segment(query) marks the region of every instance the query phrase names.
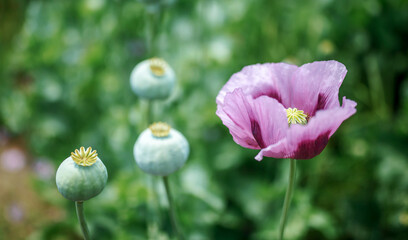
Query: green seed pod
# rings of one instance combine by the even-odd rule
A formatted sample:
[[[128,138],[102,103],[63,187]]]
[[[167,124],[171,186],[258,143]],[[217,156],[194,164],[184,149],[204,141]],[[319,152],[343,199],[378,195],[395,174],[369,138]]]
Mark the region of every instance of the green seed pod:
[[[174,172],[183,166],[185,163],[189,154],[189,145],[185,137],[178,131],[174,129],[171,129],[169,125],[164,123],[159,122],[153,124],[147,129],[140,134],[134,146],[134,155],[137,165],[145,172],[153,175],[166,176]]]
[[[159,58],[150,58],[152,59],[145,60],[136,65],[131,74],[130,78],[130,82],[132,89],[139,97],[151,100],[162,99],[168,98],[174,88],[175,82],[175,74],[173,70],[163,59]]]
[[[64,160],[59,167],[56,174],[56,182],[58,190],[64,197],[73,201],[84,201],[96,196],[102,191],[106,184],[108,176],[106,167],[97,156],[96,150],[92,151],[91,146],[86,151],[84,147],[81,147],[80,150],[75,149],[75,153],[71,153],[71,156]]]

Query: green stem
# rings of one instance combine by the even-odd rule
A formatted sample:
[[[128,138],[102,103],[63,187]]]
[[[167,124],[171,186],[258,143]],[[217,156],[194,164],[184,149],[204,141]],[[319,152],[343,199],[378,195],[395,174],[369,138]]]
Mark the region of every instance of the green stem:
[[[148,186],[149,190],[147,193],[147,210],[148,214],[146,218],[147,224],[147,235],[149,240],[154,240],[159,238],[159,227],[160,217],[158,211],[157,196],[155,195],[154,188],[154,180],[153,176],[146,174],[146,181],[148,182]]]
[[[176,220],[173,201],[168,181],[168,177],[164,175],[163,180],[169,205],[169,213],[171,222],[173,229],[173,230],[177,236],[178,239],[181,240],[184,238],[179,230]]]
[[[289,184],[286,193],[283,208],[283,210],[280,223],[279,232],[279,240],[282,240],[283,238],[285,226],[287,218],[287,215],[290,204],[291,199],[294,186],[295,178],[296,164],[296,160],[294,159],[290,159],[290,167],[289,180]]]
[[[147,219],[147,229],[148,239],[150,240],[157,239],[159,234],[158,231],[158,226],[160,221],[160,217],[157,209],[157,196],[154,191],[154,180],[153,176],[149,175],[146,175],[146,180],[148,184],[149,189],[147,197],[148,202],[147,203],[147,207],[148,215],[146,221]],[[152,125],[154,115],[153,112],[153,100],[147,100],[146,109],[146,126],[144,127],[149,127],[151,123]]]
[[[147,126],[150,126],[154,120],[153,119],[153,100],[147,100],[147,108],[146,112],[147,110],[146,116]]]
[[[153,51],[154,31],[154,17],[152,14],[148,13],[147,14],[146,20],[147,18],[146,27],[147,25],[146,32],[146,40],[147,52],[150,57],[154,56],[153,55]]]
[[[75,201],[76,211],[81,228],[83,235],[85,240],[91,240],[88,228],[85,220],[83,206],[83,202],[81,201]]]
[[[146,13],[146,17],[147,21],[146,22],[146,37],[147,53],[149,57],[153,57],[157,55],[159,52],[156,45],[157,37],[159,30],[159,29],[161,22],[162,11],[161,6],[160,8],[157,12],[153,12],[147,9]]]

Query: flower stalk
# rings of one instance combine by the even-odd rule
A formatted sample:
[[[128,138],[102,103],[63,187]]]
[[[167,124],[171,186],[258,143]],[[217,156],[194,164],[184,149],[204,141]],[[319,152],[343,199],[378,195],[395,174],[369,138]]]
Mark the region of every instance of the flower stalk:
[[[77,215],[81,228],[83,235],[85,240],[89,240],[91,239],[90,236],[86,221],[84,215],[83,205],[83,201],[75,201],[76,211]]]
[[[154,14],[150,13],[148,13],[147,18],[147,23],[146,25],[148,26],[146,32],[147,32],[146,37],[147,35],[147,52],[153,56],[154,54],[154,50],[155,36],[156,24],[156,20]]]
[[[147,126],[149,126],[153,121],[153,100],[147,100],[147,104],[146,115]]]
[[[148,214],[147,223],[147,231],[148,239],[155,239],[159,236],[158,235],[156,227],[159,220],[158,212],[156,210],[157,204],[157,197],[153,190],[154,188],[154,180],[152,176],[149,175],[145,177],[148,184],[149,189],[147,197],[148,202],[147,207]],[[152,123],[153,119],[153,100],[147,100],[146,117],[146,125],[148,126]]]
[[[175,234],[179,240],[183,240],[184,239],[178,227],[177,221],[176,220],[174,206],[171,193],[169,184],[167,176],[163,176],[163,180],[165,188],[168,201],[169,205],[169,213],[172,226],[173,230]]]
[[[279,240],[283,239],[286,222],[287,218],[287,214],[289,209],[293,191],[294,187],[295,178],[296,172],[296,160],[294,159],[290,159],[290,167],[288,187],[286,193],[282,211],[282,214],[280,222],[279,233]]]

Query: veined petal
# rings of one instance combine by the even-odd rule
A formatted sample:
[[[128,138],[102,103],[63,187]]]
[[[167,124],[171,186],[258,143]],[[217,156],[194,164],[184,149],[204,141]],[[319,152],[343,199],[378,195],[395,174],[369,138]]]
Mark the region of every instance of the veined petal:
[[[315,116],[311,118],[307,125],[303,126],[298,124],[291,126],[288,132],[288,145],[292,148],[286,158],[305,159],[309,159],[321,153],[327,144],[329,139],[339,127],[341,123],[356,112],[355,108],[357,104],[353,101],[343,97],[343,106],[326,110],[318,111]]]
[[[252,111],[248,103],[248,99],[244,96],[241,89],[237,89],[233,92],[231,92],[226,95],[223,104],[218,103],[216,114],[219,116],[223,123],[229,130],[235,142],[240,145],[247,148],[255,149],[259,149],[258,145],[252,134],[250,116],[252,116]]]
[[[285,136],[288,128],[285,109],[278,101],[270,97],[264,96],[254,99],[250,96],[245,96],[242,89],[238,88],[231,93],[227,93],[223,104],[218,104],[217,114],[228,128],[235,142],[244,147],[255,149],[260,149],[277,142]]]
[[[217,105],[217,114],[228,128],[233,136],[235,142],[244,147],[261,150],[255,159],[261,160],[264,156],[278,158],[287,158],[308,159],[320,154],[327,144],[329,139],[343,121],[355,113],[356,102],[343,98],[343,106],[340,106],[338,98],[339,89],[347,71],[344,65],[336,61],[321,61],[304,65],[300,67],[284,63],[274,63],[258,64],[245,67],[239,72],[233,75],[220,91],[216,99]],[[304,119],[291,120],[289,126],[285,110],[293,109],[300,113],[304,114]]]
[[[254,117],[252,121],[257,123],[260,127],[261,131],[261,136],[264,144],[259,144],[260,147],[263,148],[276,143],[285,137],[289,128],[287,121],[286,111],[282,104],[279,103],[276,99],[265,96],[262,96],[252,101],[252,109]],[[252,130],[254,134],[254,129],[252,129]]]
[[[291,101],[290,103],[291,107],[295,107],[302,110],[311,116],[314,116],[316,112],[323,109],[327,109],[339,107],[338,95],[339,89],[346,74],[347,70],[341,62],[333,61],[320,61],[306,64],[299,67],[293,75],[291,81]]]
[[[245,95],[250,95],[255,99],[263,95],[268,96],[275,99],[287,107],[290,102],[290,80],[293,74],[298,67],[294,65],[283,63],[266,63],[264,64],[257,64],[244,67],[240,72],[234,74],[224,86],[219,93],[216,99],[217,104],[222,104],[227,93],[233,91],[238,88],[242,88]]]
[[[291,151],[292,148],[288,144],[288,142],[286,138],[285,138],[283,139],[282,139],[278,142],[274,144],[272,144],[265,148],[261,149],[261,151],[256,155],[255,159],[259,161],[261,161],[262,160],[265,155],[265,157],[282,158],[287,158],[288,156],[288,152],[292,152]]]

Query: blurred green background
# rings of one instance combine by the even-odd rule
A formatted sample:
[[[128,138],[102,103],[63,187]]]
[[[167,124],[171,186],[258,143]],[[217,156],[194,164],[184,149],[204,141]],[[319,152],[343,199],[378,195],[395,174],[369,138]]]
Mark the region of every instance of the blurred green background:
[[[137,168],[133,158],[133,145],[138,135],[146,126],[146,104],[131,92],[129,82],[130,72],[137,63],[149,57],[157,56],[166,59],[177,73],[177,88],[168,100],[154,103],[155,120],[166,121],[184,134],[190,142],[191,154],[186,165],[170,177],[181,228],[188,239],[240,239],[263,240],[276,239],[279,220],[286,187],[289,161],[266,158],[261,163],[254,160],[257,151],[243,148],[234,143],[226,128],[215,114],[215,97],[230,76],[246,65],[264,62],[287,62],[299,65],[312,61],[333,59],[344,63],[349,70],[339,94],[357,101],[358,112],[343,124],[333,136],[323,153],[312,160],[298,161],[297,180],[286,232],[286,239],[329,239],[338,240],[361,239],[408,239],[408,0],[335,1],[331,0],[304,1],[238,0],[158,0],[154,1],[118,0],[44,1],[0,0],[0,239],[82,239],[72,202],[64,199],[55,187],[55,169],[75,148],[91,146],[98,151],[109,172],[109,183],[101,195],[85,203],[85,211],[94,239],[172,239],[171,227],[167,213],[168,206],[160,179],[147,176]]]

